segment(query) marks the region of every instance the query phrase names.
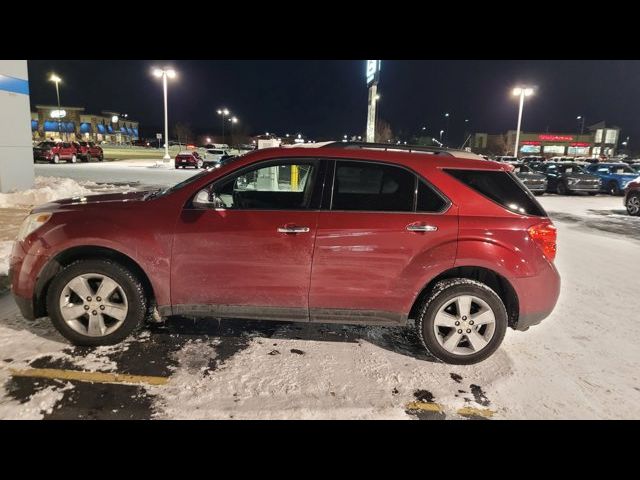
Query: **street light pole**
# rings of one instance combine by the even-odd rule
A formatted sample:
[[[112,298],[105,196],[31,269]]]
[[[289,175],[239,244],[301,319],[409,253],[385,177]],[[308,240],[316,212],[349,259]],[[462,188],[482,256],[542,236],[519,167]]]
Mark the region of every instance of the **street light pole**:
[[[54,82],[55,84],[57,100],[58,110],[58,131],[60,139],[62,139],[61,130],[61,107],[59,91],[59,84],[61,80],[61,78],[55,74],[51,74],[50,78],[49,80]]]
[[[519,96],[519,110],[517,127],[515,144],[514,149],[514,157],[518,158],[518,153],[519,141],[523,111],[524,102],[524,98],[533,94],[533,89],[529,87],[515,87],[512,92],[514,96]]]
[[[445,143],[449,144],[448,143],[449,127],[449,121],[450,115],[449,113],[445,113],[446,125],[444,131],[446,135],[445,138]]]
[[[581,116],[577,116],[576,119],[581,121],[581,124],[580,135],[583,135],[584,132],[585,118],[584,116],[580,115]]]
[[[168,82],[167,78],[175,78],[176,74],[175,70],[171,69],[159,69],[155,68],[153,72],[154,76],[158,77],[158,78],[162,77],[163,81],[164,105],[165,146],[165,154],[163,158],[163,163],[168,164],[171,159],[168,148]]]

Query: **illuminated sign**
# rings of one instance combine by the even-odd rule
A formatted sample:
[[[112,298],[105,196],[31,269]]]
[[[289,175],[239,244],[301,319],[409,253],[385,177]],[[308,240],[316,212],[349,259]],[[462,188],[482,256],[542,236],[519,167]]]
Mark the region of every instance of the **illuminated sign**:
[[[66,111],[64,110],[52,110],[50,114],[50,117],[53,118],[62,118],[66,117]]]
[[[590,143],[582,142],[573,142],[575,143],[571,143],[570,146],[577,147],[589,147],[590,145]]]
[[[560,135],[540,134],[542,135],[538,135],[538,139],[542,141],[552,141],[569,142],[574,140],[573,136]]]
[[[520,143],[524,145],[539,145],[542,143],[538,141],[524,141]]]
[[[381,69],[381,60],[366,60],[366,80],[367,86],[371,85],[372,83],[377,82],[379,77],[379,73]]]

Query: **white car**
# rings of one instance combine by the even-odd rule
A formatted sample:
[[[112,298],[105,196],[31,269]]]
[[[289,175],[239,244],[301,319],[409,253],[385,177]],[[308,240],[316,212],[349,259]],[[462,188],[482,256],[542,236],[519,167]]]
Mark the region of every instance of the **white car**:
[[[221,160],[231,155],[230,151],[225,149],[206,149],[204,157],[204,162],[205,166],[214,166],[220,163]]]

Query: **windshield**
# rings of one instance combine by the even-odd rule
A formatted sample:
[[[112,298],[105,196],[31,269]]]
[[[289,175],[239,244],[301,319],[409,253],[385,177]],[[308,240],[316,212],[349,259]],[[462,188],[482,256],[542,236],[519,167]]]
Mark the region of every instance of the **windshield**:
[[[616,174],[626,174],[630,173],[634,174],[636,173],[630,166],[626,165],[611,165],[610,168],[611,173]]]
[[[46,149],[50,149],[56,144],[53,142],[41,142],[37,144],[37,148]]]
[[[532,172],[530,168],[528,166],[522,165],[514,165],[514,173],[530,173]]]
[[[549,165],[548,171],[557,171],[563,173],[585,173],[582,167],[576,164],[570,163],[569,164]]]

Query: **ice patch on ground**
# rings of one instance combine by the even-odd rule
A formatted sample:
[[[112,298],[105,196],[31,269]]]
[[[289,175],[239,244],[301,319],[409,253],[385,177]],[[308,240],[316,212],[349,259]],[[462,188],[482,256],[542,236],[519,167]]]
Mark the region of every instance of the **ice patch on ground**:
[[[11,252],[13,247],[14,241],[10,240],[8,241],[0,241],[0,275],[8,275],[9,264],[9,260]]]
[[[74,388],[73,384],[67,382],[62,386],[54,385],[41,389],[30,396],[27,401],[22,403],[16,400],[11,399],[5,395],[0,398],[0,418],[4,420],[25,420],[29,419],[34,420],[42,419],[45,415],[50,415],[57,404],[61,401],[65,394],[65,392]]]

